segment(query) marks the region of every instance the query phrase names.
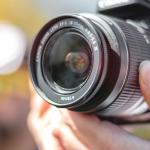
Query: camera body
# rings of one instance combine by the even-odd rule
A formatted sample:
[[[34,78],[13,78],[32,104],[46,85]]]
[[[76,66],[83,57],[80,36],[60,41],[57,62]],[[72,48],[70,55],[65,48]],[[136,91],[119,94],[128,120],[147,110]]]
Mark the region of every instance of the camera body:
[[[150,0],[99,0],[97,9],[97,13],[106,15],[112,17],[118,18],[124,20],[130,24],[135,25],[141,34],[143,34],[143,36],[147,42],[148,43],[150,43]],[[137,114],[141,114],[145,111],[146,112],[148,111],[148,107],[146,105],[148,104],[144,104],[142,105],[137,107],[137,109],[135,109],[135,112],[139,112]],[[131,113],[133,110],[129,113],[128,118],[130,116],[137,115],[135,114],[131,115]],[[146,36],[145,32],[147,31],[149,32]],[[131,122],[132,118],[129,122]],[[137,119],[138,121],[138,116]],[[128,120],[127,117],[126,119]],[[124,116],[123,114],[122,116]],[[143,29],[145,30],[142,30]]]
[[[150,18],[149,14],[150,8],[150,0],[99,0],[98,4],[98,8],[97,9],[98,13],[104,14],[105,15],[112,16],[124,19],[141,20],[145,20],[146,18]]]
[[[147,111],[148,107],[141,93],[138,78],[138,69],[141,62],[145,60],[150,60],[150,2],[146,0],[100,0],[98,4],[98,14],[78,14],[64,15],[54,19],[49,22],[41,29],[34,42],[30,56],[30,68],[31,76],[34,86],[37,91],[45,100],[59,108],[67,108],[71,110],[86,113],[93,113],[102,116],[126,116],[140,114]]]
[[[150,0],[99,0],[98,5],[97,13],[98,11],[98,13],[114,17],[120,18],[124,20],[133,22],[137,24],[147,30],[150,30],[150,14],[149,16],[150,10]]]

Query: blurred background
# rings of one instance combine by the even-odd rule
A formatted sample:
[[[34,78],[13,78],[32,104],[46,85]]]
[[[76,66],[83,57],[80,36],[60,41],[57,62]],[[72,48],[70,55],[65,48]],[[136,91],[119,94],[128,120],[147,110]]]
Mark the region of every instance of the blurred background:
[[[49,20],[54,17],[63,13],[88,12],[96,12],[97,4],[97,0],[61,0],[0,0],[0,150],[37,150],[36,146],[28,130],[26,121],[29,110],[30,95],[29,88],[29,78],[27,64],[27,58],[34,38],[39,29]],[[150,139],[150,130],[148,125],[142,125],[134,127],[134,133],[145,138]]]

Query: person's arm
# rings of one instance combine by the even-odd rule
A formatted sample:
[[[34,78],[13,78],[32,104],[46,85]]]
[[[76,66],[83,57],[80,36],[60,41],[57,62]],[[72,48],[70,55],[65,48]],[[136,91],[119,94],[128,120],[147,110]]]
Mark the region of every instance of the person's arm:
[[[150,150],[150,142],[139,138],[132,135],[121,128],[117,126],[105,121],[101,121],[95,116],[88,115],[84,115],[79,113],[69,111],[65,109],[58,109],[43,102],[42,102],[37,105],[37,99],[36,97],[33,106],[32,111],[29,118],[29,124],[32,132],[34,132],[34,136],[39,144],[43,149],[40,150],[100,150]],[[143,62],[140,67],[140,83],[143,94],[149,105],[150,105],[150,62]]]
[[[101,121],[94,116],[84,115],[79,114],[74,112],[71,112],[63,110],[63,116],[65,124],[66,125],[62,125],[60,124],[53,132],[54,135],[64,146],[66,142],[67,143],[78,146],[77,143],[73,142],[69,137],[65,131],[66,129],[64,128],[70,128],[72,132],[78,139],[84,145],[88,148],[88,150],[137,150],[149,150],[150,148],[150,144],[149,142],[134,136],[129,133],[125,131],[121,128],[108,122],[105,122]],[[69,150],[69,147],[64,147],[67,149],[65,150]]]

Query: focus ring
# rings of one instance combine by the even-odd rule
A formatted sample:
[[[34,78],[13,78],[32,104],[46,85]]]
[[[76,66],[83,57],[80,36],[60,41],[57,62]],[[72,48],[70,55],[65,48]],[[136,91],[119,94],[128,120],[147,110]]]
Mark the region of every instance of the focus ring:
[[[129,64],[128,76],[125,84],[122,90],[122,91],[116,100],[108,107],[104,109],[102,113],[107,114],[111,114],[114,115],[124,111],[133,106],[142,96],[142,95],[139,84],[139,73],[138,71],[140,63],[145,60],[149,60],[150,58],[150,46],[146,41],[143,36],[137,29],[137,28],[129,24],[125,23],[121,21],[115,20],[123,32],[125,36],[129,52]]]

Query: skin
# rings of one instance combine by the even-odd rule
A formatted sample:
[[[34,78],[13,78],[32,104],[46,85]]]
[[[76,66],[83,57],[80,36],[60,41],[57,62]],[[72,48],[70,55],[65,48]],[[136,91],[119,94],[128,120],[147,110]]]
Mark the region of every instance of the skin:
[[[43,101],[32,91],[33,95],[31,107],[31,111],[29,117],[28,122],[30,129],[33,134],[35,139],[39,146],[40,150],[134,150],[150,150],[150,142],[139,138],[134,136],[120,127],[106,121],[101,121],[95,116],[89,115],[85,115],[78,113],[69,111],[65,109],[58,109],[50,105]],[[142,92],[147,102],[150,107],[150,62],[145,60],[140,66],[139,72],[140,72],[139,76],[139,80]]]

